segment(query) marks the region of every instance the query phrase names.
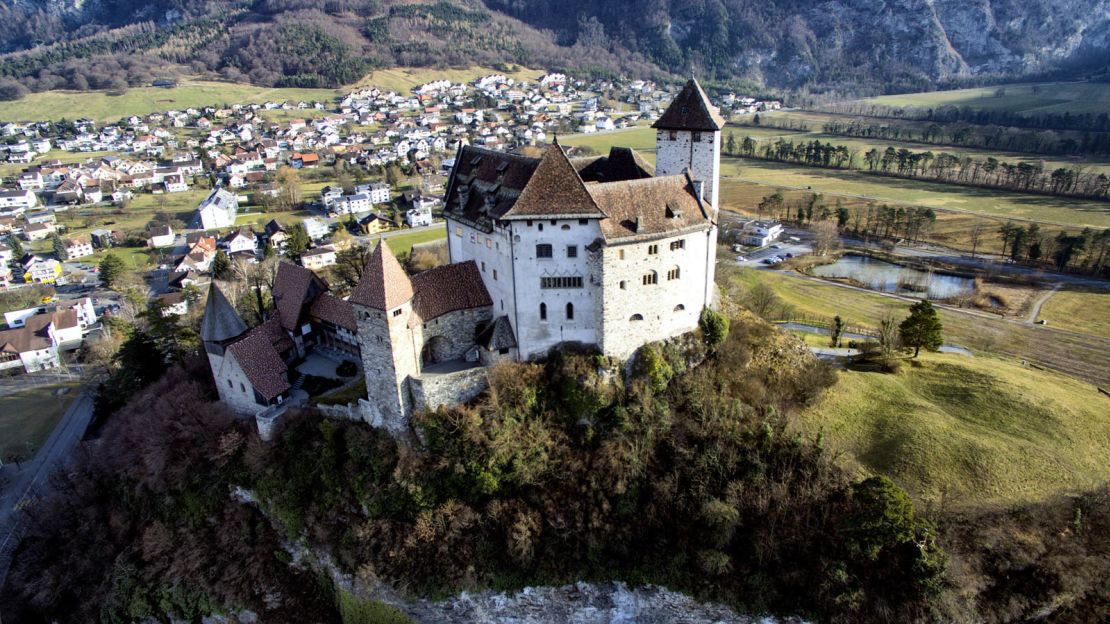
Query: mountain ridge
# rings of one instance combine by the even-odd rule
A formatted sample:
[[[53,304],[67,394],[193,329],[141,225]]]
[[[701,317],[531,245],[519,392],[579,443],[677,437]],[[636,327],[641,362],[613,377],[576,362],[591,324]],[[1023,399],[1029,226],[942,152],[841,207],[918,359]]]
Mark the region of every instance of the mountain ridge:
[[[56,88],[126,88],[161,73],[196,73],[273,86],[337,86],[370,69],[400,65],[435,66],[506,63],[551,67],[585,73],[659,78],[694,73],[712,82],[785,90],[860,94],[934,89],[938,87],[1088,71],[1110,65],[1110,0],[856,0],[811,3],[798,0],[612,0],[602,3],[580,0],[155,0],[18,0],[0,8],[0,77],[34,91]]]

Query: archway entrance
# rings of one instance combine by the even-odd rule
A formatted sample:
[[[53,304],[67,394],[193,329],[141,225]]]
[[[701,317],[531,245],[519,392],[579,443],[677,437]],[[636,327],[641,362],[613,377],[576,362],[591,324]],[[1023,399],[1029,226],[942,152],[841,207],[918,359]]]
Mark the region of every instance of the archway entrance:
[[[441,362],[446,361],[450,345],[447,339],[442,336],[434,336],[424,343],[421,355],[422,366],[427,367]]]

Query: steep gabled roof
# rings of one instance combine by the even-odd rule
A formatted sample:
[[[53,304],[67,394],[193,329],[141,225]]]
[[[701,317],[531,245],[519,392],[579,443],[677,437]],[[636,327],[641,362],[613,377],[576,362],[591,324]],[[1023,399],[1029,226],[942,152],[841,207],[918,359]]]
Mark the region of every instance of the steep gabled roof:
[[[349,298],[350,302],[381,310],[389,310],[397,307],[413,298],[414,292],[412,283],[383,238],[372,253],[360,281]]]
[[[600,218],[605,216],[590,195],[577,171],[556,140],[548,147],[531,177],[514,204],[502,217],[503,219],[587,217]]]
[[[213,284],[209,290],[203,319],[201,325],[201,339],[207,342],[220,342],[232,339],[241,335],[248,330],[245,323],[217,286]]]
[[[691,78],[652,127],[657,129],[678,130],[716,131],[724,127],[725,121],[719,113],[695,79]]]
[[[645,161],[631,148],[613,146],[607,156],[586,157],[570,159],[584,182],[610,182],[651,177],[656,173],[654,167]]]
[[[247,376],[253,388],[268,401],[290,388],[287,376],[287,367],[281,353],[293,346],[290,340],[275,319],[270,320],[256,327],[228,347],[228,353],[232,355]]]
[[[328,290],[327,284],[310,270],[284,261],[278,264],[278,268],[273,287],[273,296],[281,326],[288,331],[293,331],[298,325],[306,304],[319,294]]]

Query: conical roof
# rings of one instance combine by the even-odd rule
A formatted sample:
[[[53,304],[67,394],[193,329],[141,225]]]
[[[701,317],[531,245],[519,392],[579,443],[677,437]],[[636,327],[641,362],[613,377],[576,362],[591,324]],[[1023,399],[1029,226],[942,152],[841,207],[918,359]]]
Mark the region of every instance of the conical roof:
[[[652,128],[674,130],[717,131],[724,127],[725,121],[716,108],[710,102],[708,97],[695,79],[691,78],[672,102],[660,118],[652,124]]]
[[[591,217],[602,219],[605,215],[591,197],[577,171],[556,140],[547,149],[529,180],[510,210],[501,217],[506,219],[519,218]]]
[[[350,302],[381,310],[390,310],[412,299],[414,293],[411,281],[383,238],[372,253],[357,286],[349,298]]]
[[[206,342],[220,342],[236,338],[248,330],[247,326],[220,289],[213,283],[209,290],[204,314],[201,325],[201,338]]]

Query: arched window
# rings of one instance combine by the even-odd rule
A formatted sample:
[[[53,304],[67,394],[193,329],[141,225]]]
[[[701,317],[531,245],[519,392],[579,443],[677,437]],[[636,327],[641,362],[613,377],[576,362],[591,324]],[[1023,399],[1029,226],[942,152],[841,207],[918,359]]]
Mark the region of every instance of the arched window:
[[[674,312],[678,312],[686,310],[684,304],[679,304],[675,306],[674,311]]]
[[[642,277],[643,285],[653,285],[658,283],[658,275],[656,271],[651,271]]]
[[[619,283],[619,288],[623,290],[624,289],[626,289],[626,282],[625,280],[621,280]]]
[[[630,321],[643,321],[644,319],[643,315],[641,314],[634,314],[630,317]]]
[[[572,303],[568,302],[566,305],[566,320],[574,320],[574,308]]]
[[[541,303],[539,307],[540,320],[547,321],[547,307],[545,303]]]
[[[679,279],[680,275],[680,268],[676,266],[668,270],[667,277],[668,281]]]

